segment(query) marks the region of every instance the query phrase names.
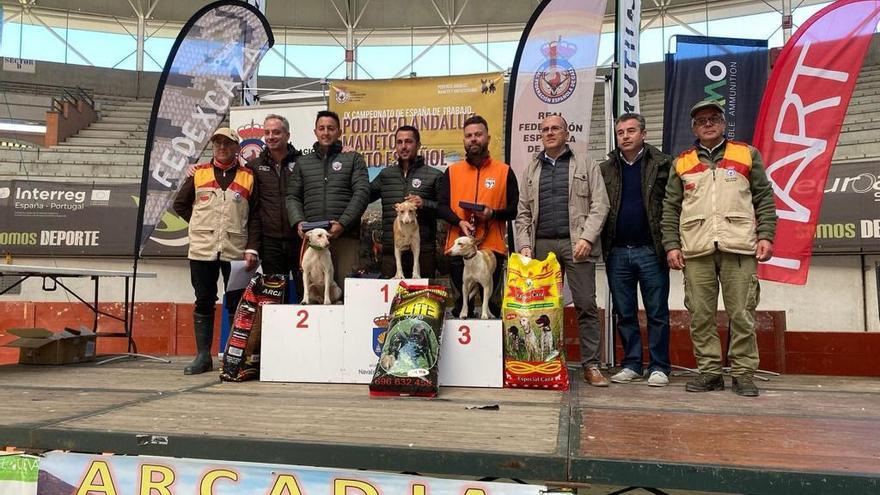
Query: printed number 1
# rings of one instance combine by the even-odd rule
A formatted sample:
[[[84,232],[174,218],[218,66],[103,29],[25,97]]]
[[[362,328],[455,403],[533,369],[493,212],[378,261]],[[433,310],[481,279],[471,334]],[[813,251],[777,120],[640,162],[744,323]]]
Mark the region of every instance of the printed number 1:
[[[308,329],[309,327],[308,323],[307,323],[309,315],[308,311],[304,309],[300,309],[302,310],[297,311],[296,316],[300,318],[300,319],[296,325],[296,329]]]
[[[463,325],[458,328],[460,335],[459,339],[458,337],[458,342],[463,345],[468,345],[471,341],[470,327]]]
[[[380,292],[384,293],[383,294],[384,299],[384,303],[388,303],[389,301],[389,286],[390,285],[386,284],[380,288]]]

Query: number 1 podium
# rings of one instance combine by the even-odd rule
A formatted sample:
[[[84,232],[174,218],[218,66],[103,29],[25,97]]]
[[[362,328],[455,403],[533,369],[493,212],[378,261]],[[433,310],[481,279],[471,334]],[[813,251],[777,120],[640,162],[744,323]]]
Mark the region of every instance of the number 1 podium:
[[[261,381],[368,384],[372,378],[384,340],[390,305],[400,280],[364,279],[345,279],[345,305],[267,305],[262,308]],[[485,387],[500,388],[502,384],[503,353],[501,320],[447,320],[442,331],[439,364],[439,382],[441,386]],[[407,284],[422,285],[428,283],[425,279],[407,280]]]

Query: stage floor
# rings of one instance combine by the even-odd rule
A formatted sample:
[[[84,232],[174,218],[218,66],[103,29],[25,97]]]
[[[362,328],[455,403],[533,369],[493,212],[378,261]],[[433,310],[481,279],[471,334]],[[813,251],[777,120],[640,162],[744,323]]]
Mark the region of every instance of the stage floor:
[[[672,488],[740,493],[845,494],[880,492],[880,379],[782,375],[760,384],[760,398],[741,398],[729,391],[695,394],[683,391],[687,377],[673,377],[669,387],[652,389],[644,382],[598,389],[574,380],[571,392],[495,389],[442,388],[438,399],[370,399],[367,386],[263,383],[220,383],[215,373],[192,377],[181,374],[187,359],[176,358],[172,364],[132,361],[104,366],[0,366],[0,437],[2,445],[28,449],[203,458],[448,475],[509,478],[536,481]]]

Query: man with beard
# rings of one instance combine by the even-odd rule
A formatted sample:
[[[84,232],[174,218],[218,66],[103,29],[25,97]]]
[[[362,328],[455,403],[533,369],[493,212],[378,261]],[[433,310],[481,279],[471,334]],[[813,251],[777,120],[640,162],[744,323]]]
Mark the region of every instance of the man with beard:
[[[262,270],[264,274],[282,274],[287,276],[298,270],[301,241],[292,228],[288,218],[285,200],[288,176],[292,173],[296,161],[302,153],[289,144],[290,128],[288,120],[281,115],[270,114],[265,117],[263,126],[265,149],[247,165],[253,171],[259,193],[258,215],[262,226],[259,251]]]
[[[250,169],[238,165],[239,137],[231,128],[220,128],[212,135],[213,157],[209,163],[196,165],[191,176],[184,181],[173,203],[173,209],[179,216],[189,222],[189,244],[188,257],[190,261],[191,280],[195,295],[195,305],[193,314],[194,332],[198,355],[184,370],[186,375],[203,373],[214,369],[210,351],[213,338],[214,319],[218,276],[222,275],[224,284],[228,283],[232,261],[244,259],[247,270],[254,270],[258,262],[256,247],[260,230],[259,219],[249,214],[258,208],[258,195],[253,174]],[[226,305],[231,317],[238,302],[237,298]]]
[[[445,249],[449,252],[458,236],[473,236],[479,243],[479,248],[492,251],[496,257],[496,266],[493,276],[493,286],[498,288],[508,251],[506,238],[508,221],[515,219],[519,194],[516,176],[510,166],[489,156],[488,146],[491,138],[486,120],[477,114],[465,119],[463,131],[466,159],[455,163],[448,167],[441,181],[438,203],[438,215],[450,224]],[[453,257],[450,261],[450,279],[457,293],[453,314],[458,316],[462,306],[462,284],[464,263],[460,257]],[[490,311],[496,317],[500,317],[500,306],[492,296]],[[474,304],[468,304],[472,311],[479,307]]]
[[[359,255],[361,217],[369,202],[370,188],[366,164],[363,156],[356,152],[345,152],[339,139],[342,132],[338,115],[331,111],[323,110],[318,112],[314,132],[317,140],[313,146],[313,152],[300,157],[292,173],[288,175],[286,203],[290,223],[296,230],[300,238],[304,238],[303,223],[308,222],[330,222],[328,231],[332,240],[330,246],[336,284],[343,288],[345,279],[358,263]]]
[[[422,277],[433,278],[436,272],[436,221],[437,198],[441,172],[425,164],[423,157],[418,154],[420,146],[420,134],[417,128],[407,125],[399,127],[395,134],[395,149],[397,157],[397,164],[389,166],[382,170],[371,183],[371,202],[381,198],[382,209],[383,251],[381,270],[383,278],[390,278],[396,274],[396,264],[394,254],[393,224],[396,217],[395,204],[405,201],[411,201],[418,209],[417,219],[419,224],[420,246],[419,264]],[[401,255],[405,278],[411,276],[413,264],[413,252],[405,251]]]

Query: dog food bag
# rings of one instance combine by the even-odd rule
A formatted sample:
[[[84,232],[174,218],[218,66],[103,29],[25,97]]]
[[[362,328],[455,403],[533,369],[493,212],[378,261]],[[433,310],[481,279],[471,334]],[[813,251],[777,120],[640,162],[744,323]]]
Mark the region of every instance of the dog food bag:
[[[513,254],[509,259],[506,289],[502,305],[502,317],[504,340],[504,386],[512,388],[539,388],[561,390],[568,390],[568,375],[565,363],[563,340],[563,316],[562,273],[555,255],[552,251],[544,261]]]
[[[400,282],[389,312],[390,317],[378,364],[369,387],[371,396],[414,396],[435,397],[438,392],[438,365],[441,333],[448,292],[441,286],[408,285],[404,282]]]
[[[286,280],[283,275],[257,275],[251,279],[236,310],[230,333],[223,356],[220,372],[220,380],[240,382],[259,378],[260,363],[261,307],[266,304],[279,304],[283,302]]]

